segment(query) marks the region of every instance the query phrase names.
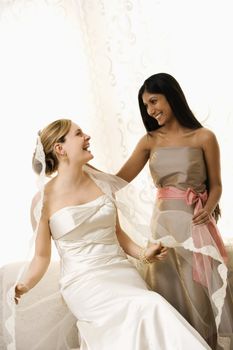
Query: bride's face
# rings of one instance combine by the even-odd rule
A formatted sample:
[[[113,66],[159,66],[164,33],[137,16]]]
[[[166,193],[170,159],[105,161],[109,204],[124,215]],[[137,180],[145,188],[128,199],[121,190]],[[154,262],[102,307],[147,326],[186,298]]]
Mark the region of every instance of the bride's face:
[[[65,138],[65,142],[62,145],[64,151],[67,155],[68,159],[71,161],[73,160],[77,162],[85,164],[87,162],[93,158],[93,156],[90,151],[89,149],[90,143],[90,136],[84,133],[80,127],[76,124],[72,122],[71,127],[68,133]]]

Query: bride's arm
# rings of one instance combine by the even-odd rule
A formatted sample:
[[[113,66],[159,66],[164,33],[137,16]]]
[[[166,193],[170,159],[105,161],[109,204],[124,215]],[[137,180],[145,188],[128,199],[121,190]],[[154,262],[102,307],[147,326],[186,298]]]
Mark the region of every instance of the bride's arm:
[[[45,273],[49,265],[51,256],[51,236],[48,221],[46,215],[42,213],[39,225],[36,239],[35,244],[35,251],[34,256],[30,264],[23,282],[17,284],[15,288],[15,302],[18,303],[20,297],[34,287],[41,279]],[[35,229],[35,221],[32,221],[33,228]]]
[[[138,245],[121,229],[118,217],[117,216],[116,227],[116,234],[120,245],[127,255],[129,255],[135,258],[143,261],[143,258],[145,263],[146,261],[150,263],[154,262],[156,260],[161,260],[165,258],[167,254],[167,248],[161,246],[161,244],[156,244],[150,243],[148,247],[144,248],[143,248]]]

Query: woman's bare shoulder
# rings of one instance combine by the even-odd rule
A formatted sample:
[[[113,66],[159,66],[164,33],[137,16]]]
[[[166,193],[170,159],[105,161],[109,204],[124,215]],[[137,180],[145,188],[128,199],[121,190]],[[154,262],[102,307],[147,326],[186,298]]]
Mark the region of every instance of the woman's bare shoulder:
[[[147,151],[151,151],[151,150],[154,146],[155,143],[158,136],[156,131],[151,131],[151,132],[144,134],[141,138],[138,143],[138,146],[142,148]]]
[[[216,137],[215,133],[211,130],[207,128],[204,127],[199,129],[198,128],[197,135],[201,143],[205,144],[207,142],[209,143],[216,142]]]
[[[45,186],[44,188],[42,208],[42,214],[43,218],[44,218],[48,217],[49,213],[49,208],[50,198],[53,191],[52,192],[53,186],[53,180],[50,180]],[[35,209],[41,200],[42,198],[42,193],[43,192],[39,191],[33,196],[31,203],[31,212],[33,213]]]

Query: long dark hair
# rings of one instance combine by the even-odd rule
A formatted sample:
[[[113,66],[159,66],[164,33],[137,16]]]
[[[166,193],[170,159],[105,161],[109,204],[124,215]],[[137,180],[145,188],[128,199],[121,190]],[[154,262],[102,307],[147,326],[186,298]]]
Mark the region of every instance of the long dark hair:
[[[156,120],[148,115],[147,110],[143,102],[142,97],[144,92],[161,94],[165,96],[176,118],[181,125],[188,128],[193,129],[197,129],[203,127],[201,123],[197,120],[190,108],[186,100],[186,98],[179,84],[175,78],[169,74],[165,73],[158,73],[151,76],[145,80],[139,91],[138,96],[139,107],[144,125],[150,136],[150,132],[156,130],[161,127]],[[214,208],[213,216],[217,222],[221,213],[219,204]],[[209,192],[209,180],[207,175],[206,185],[207,192]]]
[[[141,87],[138,94],[138,98],[139,106],[143,122],[145,127],[148,132],[155,130],[161,127],[158,124],[156,120],[148,115],[147,111],[142,99],[142,96],[144,92],[161,94],[165,96],[176,118],[182,126],[192,129],[202,128],[202,124],[198,121],[189,107],[184,94],[179,84],[174,77],[166,73],[159,73],[151,76],[147,79],[145,81]]]

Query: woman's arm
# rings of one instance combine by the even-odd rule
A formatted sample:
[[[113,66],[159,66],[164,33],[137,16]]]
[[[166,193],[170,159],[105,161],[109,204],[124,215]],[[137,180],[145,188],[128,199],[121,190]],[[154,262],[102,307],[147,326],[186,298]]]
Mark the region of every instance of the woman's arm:
[[[149,137],[151,137],[152,136],[145,135],[138,143],[129,159],[127,161],[123,166],[118,172],[116,175],[121,178],[128,182],[132,181],[139,173],[143,168],[148,160],[150,155]],[[88,162],[86,165],[91,168],[97,171],[102,171],[89,164]]]
[[[23,282],[16,285],[15,290],[15,302],[18,303],[20,297],[25,293],[34,287],[41,279],[45,273],[49,265],[51,256],[51,236],[48,221],[46,215],[42,213],[42,216],[40,221],[37,235],[35,243],[35,251],[34,256],[30,264],[27,272]],[[33,228],[35,229],[35,225],[36,223],[34,219],[32,221]],[[31,211],[32,213],[34,205],[32,205]]]
[[[149,158],[150,154],[150,139],[148,138],[152,137],[148,135],[144,135],[138,143],[135,148],[131,156],[130,157],[116,175],[128,182],[131,182],[139,173],[143,168],[147,162]]]
[[[193,224],[201,224],[209,222],[210,215],[214,210],[220,199],[222,191],[221,177],[220,160],[220,152],[218,143],[216,137],[213,132],[207,129],[203,129],[201,135],[202,140],[201,141],[202,146],[204,151],[205,160],[207,169],[207,173],[209,185],[209,190],[208,199],[203,209],[198,212],[193,218]]]
[[[143,258],[150,263],[154,262],[156,260],[161,260],[165,258],[167,254],[167,248],[161,246],[161,244],[153,244],[151,243],[148,248],[143,248],[141,247],[131,240],[129,236],[122,230],[120,226],[118,217],[117,216],[116,227],[116,234],[120,245],[127,255],[129,255],[137,259],[139,259]],[[142,254],[143,251],[143,256]]]

